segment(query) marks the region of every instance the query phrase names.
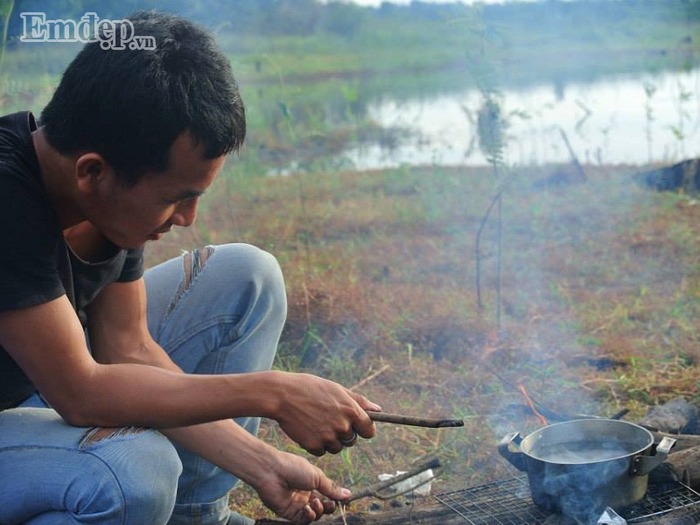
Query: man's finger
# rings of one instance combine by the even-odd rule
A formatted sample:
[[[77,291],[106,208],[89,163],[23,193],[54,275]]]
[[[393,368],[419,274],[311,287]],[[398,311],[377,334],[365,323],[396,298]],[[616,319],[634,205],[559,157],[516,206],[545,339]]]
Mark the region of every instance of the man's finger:
[[[323,502],[318,498],[314,498],[310,500],[309,504],[313,511],[315,512],[317,519],[323,514],[324,514],[325,510]]]
[[[369,416],[366,411],[371,409],[363,409],[357,414],[352,422],[353,430],[362,437],[366,439],[372,438],[376,433],[376,428],[373,421]]]
[[[340,436],[339,439],[340,442],[343,447],[350,447],[354,446],[357,440],[358,436],[357,432],[353,429],[352,428],[352,433],[347,437]]]
[[[381,412],[382,408],[381,407],[364,396],[355,392],[350,392],[356,402],[366,411],[377,411]]]
[[[324,512],[325,514],[329,514],[334,512],[336,507],[336,502],[325,498],[324,497],[322,501]]]
[[[324,448],[319,449],[315,448],[314,449],[308,448],[306,448],[307,452],[308,452],[313,455],[319,457],[323,456],[328,451]]]
[[[352,494],[349,489],[339,486],[332,481],[323,474],[322,473],[316,490],[321,494],[331,500],[338,501],[343,501],[348,499]]]

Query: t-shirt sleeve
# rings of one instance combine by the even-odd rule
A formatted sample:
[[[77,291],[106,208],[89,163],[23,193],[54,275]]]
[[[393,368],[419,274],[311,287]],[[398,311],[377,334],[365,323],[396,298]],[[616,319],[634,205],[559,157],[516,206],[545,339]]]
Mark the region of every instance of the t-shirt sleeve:
[[[142,246],[141,248],[128,250],[122,270],[116,282],[130,282],[138,279],[144,274],[144,250]]]
[[[40,205],[45,197],[37,181],[30,179],[23,175],[14,167],[0,161],[0,222],[3,226],[0,230],[0,245],[5,253],[0,257],[0,311],[4,311],[36,305],[55,299],[65,293],[57,266],[57,251],[61,246],[61,233],[49,207]]]

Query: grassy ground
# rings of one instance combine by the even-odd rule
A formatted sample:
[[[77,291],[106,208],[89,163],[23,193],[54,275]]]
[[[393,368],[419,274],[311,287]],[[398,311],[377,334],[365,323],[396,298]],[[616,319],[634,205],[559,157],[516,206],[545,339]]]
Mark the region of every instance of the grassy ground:
[[[299,160],[300,153],[320,148],[325,154],[355,138],[344,135],[363,133],[363,93],[405,90],[407,95],[450,85],[437,71],[451,65],[461,75],[479,76],[477,66],[507,65],[509,83],[565,79],[584,79],[605,73],[694,67],[698,39],[684,39],[696,26],[668,27],[655,18],[627,29],[615,19],[615,32],[578,18],[574,24],[584,32],[589,25],[601,38],[570,40],[566,48],[504,24],[492,32],[464,31],[470,20],[444,20],[421,26],[420,39],[403,24],[387,25],[383,32],[372,28],[354,41],[261,36],[257,39],[220,39],[230,53],[249,111],[250,134],[246,149],[256,153],[235,161],[205,197],[197,224],[187,231],[175,232],[149,248],[149,265],[204,243],[251,242],[276,254],[286,275],[290,308],[276,367],[318,373],[361,391],[391,412],[465,419],[464,429],[419,429],[378,424],[378,436],[336,456],[310,458],[341,483],[358,489],[375,482],[377,474],[404,469],[423,456],[438,455],[445,465],[434,491],[462,488],[514,475],[514,470],[495,452],[498,441],[510,431],[530,432],[542,423],[526,408],[529,397],[553,411],[608,415],[629,408],[628,421],[639,417],[649,406],[677,396],[697,397],[700,299],[700,205],[692,196],[652,193],[631,183],[632,167],[587,168],[587,184],[537,185],[557,171],[555,167],[518,171],[503,198],[501,279],[497,274],[497,222],[488,221],[480,248],[481,271],[477,287],[475,235],[498,185],[489,169],[410,168],[364,173],[321,172],[313,175],[266,178],[249,176],[271,166],[270,157]],[[50,96],[74,50],[61,46],[21,47],[7,54],[0,77],[1,113],[30,108],[38,112]],[[234,493],[232,503],[255,516],[266,513],[247,488]],[[298,451],[271,422],[265,422],[260,434],[280,447]],[[323,118],[331,104],[350,124],[330,130]],[[477,54],[493,38],[498,44],[488,57]]]
[[[475,237],[496,188],[491,171],[487,170],[429,168],[239,180],[229,171],[206,198],[197,227],[150,246],[150,263],[202,242],[251,241],[278,256],[287,279],[290,311],[276,366],[314,372],[360,390],[391,412],[465,418],[464,429],[418,429],[379,424],[378,436],[338,455],[314,460],[332,476],[350,486],[362,487],[374,482],[377,474],[404,469],[423,456],[438,455],[445,466],[434,490],[461,488],[515,474],[496,452],[497,442],[510,431],[530,432],[542,423],[527,411],[528,396],[554,411],[608,416],[629,408],[628,421],[640,416],[652,405],[678,396],[697,397],[700,299],[700,204],[691,196],[647,191],[631,181],[632,167],[587,168],[587,183],[541,185],[558,171],[555,167],[518,171],[503,198],[501,320],[497,321],[496,222],[488,221],[482,237],[480,289],[484,307],[477,306]],[[281,447],[296,450],[271,422],[263,425],[262,436]],[[260,516],[264,512],[245,489],[234,496],[236,504]]]
[[[237,241],[255,243],[277,255],[287,279],[290,310],[276,365],[283,369],[311,371],[357,388],[391,412],[465,418],[465,429],[429,430],[380,424],[378,437],[337,455],[313,460],[339,481],[356,489],[372,484],[380,473],[396,471],[427,455],[438,455],[445,465],[434,491],[466,487],[513,475],[515,470],[497,455],[496,443],[510,431],[530,432],[541,423],[525,414],[526,399],[520,388],[552,410],[608,415],[627,407],[631,421],[650,406],[678,395],[696,397],[698,370],[697,320],[700,308],[700,207],[691,196],[651,193],[632,184],[629,167],[588,168],[588,183],[540,188],[533,184],[550,176],[555,168],[520,172],[503,199],[503,248],[500,327],[496,317],[496,225],[489,221],[481,247],[483,309],[477,307],[475,235],[497,186],[490,170],[429,168],[265,178],[235,175],[242,165],[231,158],[230,169],[206,196],[197,224],[188,231],[175,233],[149,248],[150,265],[197,244]],[[41,108],[57,79],[49,73],[30,84],[14,80],[2,102],[6,109]],[[248,488],[234,492],[233,505],[257,517],[266,512]],[[262,437],[286,449],[297,450],[271,422],[263,424]],[[355,509],[371,503],[364,499]]]

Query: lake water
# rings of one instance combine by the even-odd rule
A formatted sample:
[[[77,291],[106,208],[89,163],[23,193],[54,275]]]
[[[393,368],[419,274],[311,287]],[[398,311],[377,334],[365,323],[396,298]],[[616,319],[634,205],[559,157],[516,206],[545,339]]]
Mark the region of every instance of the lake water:
[[[519,90],[505,89],[497,99],[508,124],[504,161],[511,165],[528,165],[570,161],[571,157],[563,136],[567,139],[579,161],[583,163],[622,163],[673,162],[700,155],[700,68],[685,72],[667,72],[656,75],[608,78],[591,83],[571,83],[563,86],[541,85]],[[483,103],[483,96],[474,89],[454,93],[402,101],[387,99],[369,103],[368,116],[383,128],[400,128],[407,131],[410,138],[388,148],[375,144],[354,147],[344,152],[344,158],[360,170],[408,165],[485,165],[487,161],[477,145],[475,120],[477,112]]]

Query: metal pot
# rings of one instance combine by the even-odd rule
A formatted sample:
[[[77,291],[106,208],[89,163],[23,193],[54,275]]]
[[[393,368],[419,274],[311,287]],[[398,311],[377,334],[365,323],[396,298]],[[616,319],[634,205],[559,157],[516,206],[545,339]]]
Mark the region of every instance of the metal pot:
[[[653,435],[641,426],[623,421],[608,419],[581,419],[546,426],[523,438],[517,433],[505,436],[498,447],[500,454],[518,469],[527,473],[532,498],[535,504],[544,510],[564,514],[584,522],[592,516],[599,516],[607,506],[617,510],[640,501],[646,493],[649,473],[665,460],[675,440],[666,437],[655,447]]]

